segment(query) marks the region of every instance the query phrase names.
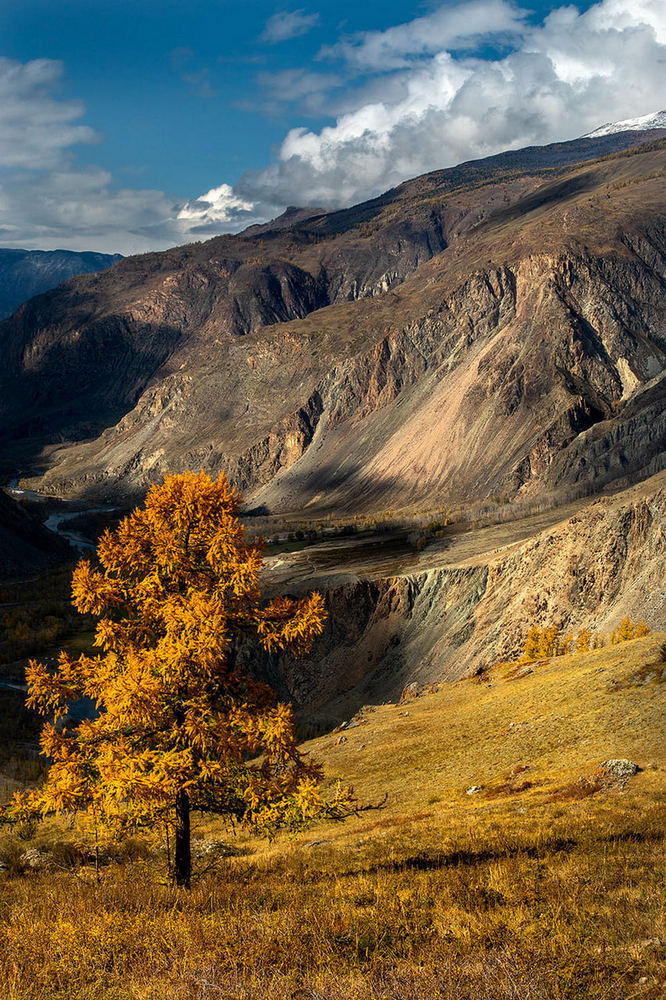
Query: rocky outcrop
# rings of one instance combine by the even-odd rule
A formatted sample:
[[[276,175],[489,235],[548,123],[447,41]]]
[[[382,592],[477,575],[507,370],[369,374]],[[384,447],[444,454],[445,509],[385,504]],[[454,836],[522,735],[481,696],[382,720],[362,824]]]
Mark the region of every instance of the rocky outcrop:
[[[326,596],[330,620],[309,657],[295,662],[284,659],[272,673],[303,715],[330,720],[348,717],[363,702],[398,700],[406,684],[451,681],[483,671],[497,661],[518,656],[530,624],[559,625],[565,632],[586,627],[610,632],[627,613],[636,620],[643,617],[653,629],[666,629],[666,473],[613,499],[599,499],[581,506],[581,512],[527,541],[458,565],[445,565],[379,580],[362,580],[329,590]]]

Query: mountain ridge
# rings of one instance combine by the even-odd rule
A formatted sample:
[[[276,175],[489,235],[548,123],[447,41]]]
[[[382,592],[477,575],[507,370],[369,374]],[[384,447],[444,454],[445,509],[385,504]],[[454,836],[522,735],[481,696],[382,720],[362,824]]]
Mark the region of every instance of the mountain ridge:
[[[59,249],[47,251],[6,248],[0,247],[0,319],[8,317],[24,302],[37,295],[50,290],[73,276],[96,272],[107,268],[122,258],[120,254],[111,254],[89,251],[79,252]]]
[[[586,134],[585,138],[596,138],[609,135],[633,130],[638,131],[642,131],[648,129],[659,129],[666,128],[666,110],[659,111],[635,118],[622,120],[617,122],[606,123],[593,131]]]
[[[563,425],[533,434],[499,480],[481,462],[475,483],[460,481],[475,492],[485,475],[491,489],[529,493],[566,441],[613,417],[613,408],[626,390],[615,358],[584,329],[589,317],[573,321],[572,282],[588,299],[600,281],[625,302],[625,320],[633,308],[631,282],[648,282],[652,312],[642,342],[643,374],[624,373],[636,386],[662,370],[662,348],[652,336],[661,316],[658,300],[663,236],[659,210],[664,150],[649,146],[659,131],[523,151],[533,165],[522,174],[514,169],[521,152],[505,154],[499,175],[496,158],[421,177],[357,208],[307,217],[293,229],[268,229],[250,239],[242,234],[120,262],[113,271],[70,282],[65,288],[30,302],[0,328],[16,384],[5,386],[4,426],[16,452],[63,436],[73,442],[42,454],[52,465],[43,482],[55,492],[136,493],[168,467],[200,464],[212,470],[225,466],[239,485],[271,509],[301,508],[356,474],[341,459],[334,437],[355,436],[383,420],[390,439],[396,400],[422,387],[462,352],[472,361],[482,344],[477,332],[516,314],[516,274],[527,289],[539,272],[547,297],[520,305],[524,332],[534,306],[559,325],[570,342],[563,356],[548,362],[553,378],[551,405],[564,405]],[[640,157],[613,151],[608,158],[576,166],[542,166],[592,148],[608,157],[609,145],[636,142],[644,143]],[[510,414],[524,395],[514,357],[512,390],[502,375],[496,406]],[[380,484],[383,474],[361,449],[354,459]],[[566,386],[558,370],[570,368],[584,344],[580,371]],[[339,501],[349,509],[364,491],[362,483]],[[634,249],[618,238],[623,210]],[[280,482],[304,473],[292,494]],[[453,469],[439,478],[439,493],[447,492]],[[473,327],[446,328],[470,313]],[[609,201],[617,219],[604,223]],[[649,194],[639,206],[636,194],[639,186]],[[414,502],[409,490],[398,502]],[[512,332],[514,348],[524,334]]]

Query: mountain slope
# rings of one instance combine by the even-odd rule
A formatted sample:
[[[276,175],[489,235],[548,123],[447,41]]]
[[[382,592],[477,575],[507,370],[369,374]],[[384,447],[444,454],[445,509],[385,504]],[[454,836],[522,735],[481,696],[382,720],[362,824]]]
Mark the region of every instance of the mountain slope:
[[[59,492],[137,492],[168,469],[198,466],[228,469],[245,491],[272,509],[303,509],[307,504],[346,508],[416,505],[424,494],[443,500],[584,490],[659,463],[664,304],[664,148],[656,147],[573,168],[544,166],[608,149],[606,142],[636,142],[635,133],[514,153],[417,179],[374,201],[347,211],[313,216],[298,223],[120,262],[111,272],[72,281],[65,288],[32,301],[0,328],[10,378],[2,388],[6,462],[55,439],[92,439],[52,450],[44,483]],[[557,466],[558,456],[588,440],[596,455],[591,474]],[[609,454],[619,441],[631,444],[629,457]]]
[[[0,248],[0,318],[8,317],[24,302],[36,295],[46,292],[75,275],[93,273],[107,268],[122,257],[118,254],[108,254],[92,252],[76,252],[63,250],[45,251]]]
[[[661,129],[666,128],[666,111],[661,111],[632,119],[627,119],[617,122],[611,123],[607,123],[592,132],[587,134],[586,138],[596,138],[624,132],[631,130],[640,131],[652,129]]]

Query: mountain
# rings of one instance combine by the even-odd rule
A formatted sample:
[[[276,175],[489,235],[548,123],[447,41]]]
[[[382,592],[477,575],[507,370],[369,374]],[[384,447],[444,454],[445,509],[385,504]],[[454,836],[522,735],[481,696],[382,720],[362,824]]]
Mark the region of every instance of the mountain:
[[[34,296],[49,290],[75,275],[93,273],[108,268],[116,261],[121,259],[121,255],[90,252],[77,252],[62,250],[47,251],[0,248],[0,318],[7,317],[23,303]]]
[[[637,131],[641,131],[666,128],[666,111],[660,111],[652,114],[613,123],[607,123],[592,132],[587,134],[586,138],[596,138],[629,131],[633,130]]]
[[[47,469],[35,482],[52,492],[84,496],[137,495],[169,468],[227,469],[252,503],[276,511],[360,511],[471,503],[492,497],[549,502],[646,476],[662,467],[666,439],[664,301],[666,247],[664,130],[624,133],[516,151],[416,178],[372,201],[338,212],[302,214],[289,224],[120,261],[110,270],[79,278],[28,302],[0,326],[4,371],[0,379],[4,468]]]

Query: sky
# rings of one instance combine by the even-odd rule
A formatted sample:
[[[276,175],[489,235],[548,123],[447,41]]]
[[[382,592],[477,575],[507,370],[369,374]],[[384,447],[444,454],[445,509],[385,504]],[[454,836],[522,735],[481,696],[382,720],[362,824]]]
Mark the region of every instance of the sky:
[[[579,0],[572,4],[502,0],[311,0],[8,0],[0,0],[0,246],[137,253],[205,239],[275,217],[291,204],[337,208],[370,198],[412,176],[511,148],[575,138],[607,122],[648,114],[666,108],[666,0]]]

